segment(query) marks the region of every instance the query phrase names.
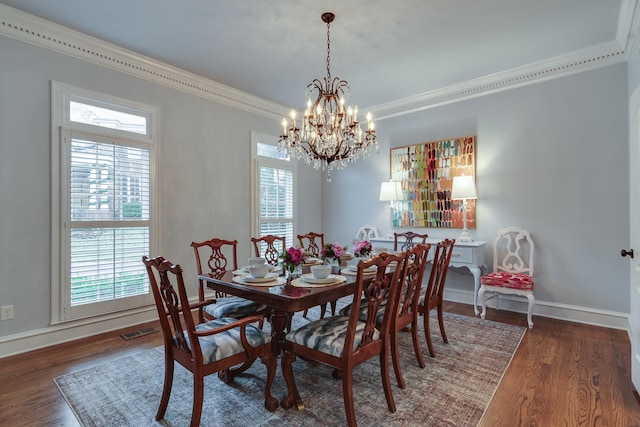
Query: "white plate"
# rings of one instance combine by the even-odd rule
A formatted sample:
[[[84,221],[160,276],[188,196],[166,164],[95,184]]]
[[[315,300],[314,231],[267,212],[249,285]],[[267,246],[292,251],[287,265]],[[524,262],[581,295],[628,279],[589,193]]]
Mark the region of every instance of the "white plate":
[[[373,266],[366,268],[362,271],[365,273],[372,273],[376,271],[377,271],[377,266]],[[355,266],[348,266],[348,269],[352,271],[357,272],[358,268],[356,264]]]
[[[254,278],[250,276],[237,276],[232,279],[238,283],[255,286],[274,286],[283,284],[286,282],[286,278],[270,274],[264,278]]]
[[[320,279],[314,277],[313,274],[309,273],[307,274],[303,274],[301,277],[302,281],[313,284],[328,284],[336,282],[340,279],[340,276],[338,275],[333,274],[329,274],[326,278]]]
[[[333,274],[325,279],[314,279],[312,275],[310,279],[304,277],[308,275],[304,275],[300,278],[294,280],[290,283],[294,286],[301,287],[312,287],[329,286],[338,284],[342,283],[346,281],[346,277],[339,275],[333,275]],[[329,281],[327,280],[332,279]]]

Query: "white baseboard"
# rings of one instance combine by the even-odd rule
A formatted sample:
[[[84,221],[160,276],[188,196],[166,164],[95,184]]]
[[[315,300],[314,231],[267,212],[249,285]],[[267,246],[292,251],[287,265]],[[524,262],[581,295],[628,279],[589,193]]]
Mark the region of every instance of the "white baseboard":
[[[535,317],[539,316],[616,329],[630,331],[629,314],[625,313],[601,310],[583,307],[536,300],[533,316],[534,328],[535,326]],[[501,310],[517,312],[527,314],[528,303],[526,299],[505,295],[500,297],[499,302],[499,306]],[[473,305],[473,292],[467,290],[451,289],[445,290],[444,299],[448,301],[463,303]],[[487,300],[487,308],[495,308],[495,299]]]
[[[85,319],[80,321],[65,323],[3,337],[0,337],[0,359],[7,357],[74,340],[157,320],[157,313],[154,305],[134,310],[94,319]],[[630,331],[629,314],[547,302],[543,301],[536,301],[533,320],[535,325],[535,317],[539,316],[616,329]],[[527,309],[527,301],[516,297],[502,296],[500,300],[500,309],[513,312],[526,313]],[[473,305],[473,292],[468,290],[449,289],[445,291],[444,300]],[[487,304],[488,308],[495,308],[495,300],[489,300]]]
[[[0,359],[6,357],[31,351],[103,333],[157,320],[158,316],[155,305],[117,313],[106,316],[57,324],[47,327],[2,337],[0,337]]]

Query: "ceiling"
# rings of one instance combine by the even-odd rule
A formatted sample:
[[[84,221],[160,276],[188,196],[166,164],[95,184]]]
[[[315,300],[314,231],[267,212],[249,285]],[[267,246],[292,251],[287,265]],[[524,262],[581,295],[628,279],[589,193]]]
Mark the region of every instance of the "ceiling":
[[[351,88],[351,102],[362,109],[400,101],[409,97],[493,75],[603,45],[615,44],[623,51],[628,35],[620,32],[628,8],[635,12],[638,0],[337,0],[135,0],[113,0],[98,2],[83,0],[0,0],[0,4],[12,7],[286,107],[303,108],[307,83],[326,74],[326,27],[320,18],[322,12],[333,11],[337,18],[331,26],[331,74],[348,81]]]

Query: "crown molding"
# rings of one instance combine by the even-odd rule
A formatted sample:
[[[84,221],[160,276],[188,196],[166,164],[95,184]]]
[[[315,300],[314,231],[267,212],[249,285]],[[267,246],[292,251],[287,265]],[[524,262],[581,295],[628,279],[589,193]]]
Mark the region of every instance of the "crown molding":
[[[0,34],[9,37],[134,76],[236,108],[271,118],[279,118],[287,114],[287,107],[274,103],[139,54],[4,5],[0,5]],[[628,60],[628,51],[637,36],[638,28],[638,5],[640,0],[622,0],[616,40],[578,51],[449,86],[372,107],[370,111],[375,115],[377,121],[415,112],[434,107],[536,83],[623,62]]]
[[[626,61],[625,52],[616,40],[569,54],[510,69],[505,71],[419,94],[376,106],[370,109],[377,121],[419,111],[430,108],[494,93],[586,71]]]
[[[640,13],[639,0],[622,0],[618,23],[616,39],[621,46],[623,46],[626,54],[626,58],[628,61],[635,39],[637,43],[638,31],[638,13]]]
[[[269,117],[281,117],[286,109],[278,104],[268,101],[214,81],[180,69],[109,43],[4,5],[0,5],[0,34],[9,37],[134,76],[243,110]]]

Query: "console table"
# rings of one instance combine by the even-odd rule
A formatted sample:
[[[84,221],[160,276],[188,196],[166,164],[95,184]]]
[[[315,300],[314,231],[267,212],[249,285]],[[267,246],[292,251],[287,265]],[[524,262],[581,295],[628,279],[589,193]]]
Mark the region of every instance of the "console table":
[[[474,289],[473,302],[475,315],[479,315],[477,303],[478,292],[480,285],[480,278],[482,274],[482,268],[487,268],[485,262],[484,251],[485,241],[460,242],[456,241],[450,261],[449,267],[462,267],[466,268],[472,273],[474,280]],[[369,239],[374,247],[384,247],[393,250],[394,241],[393,237],[389,238],[377,238]],[[435,245],[443,239],[432,238],[426,238],[426,244]],[[429,257],[432,258],[433,251],[430,251]],[[399,239],[399,244],[404,239]]]

